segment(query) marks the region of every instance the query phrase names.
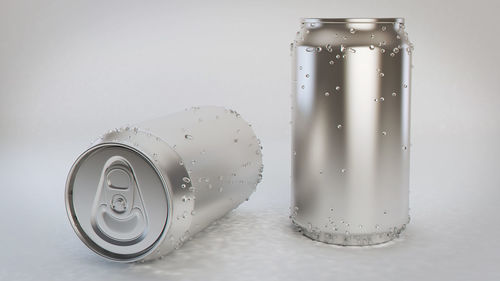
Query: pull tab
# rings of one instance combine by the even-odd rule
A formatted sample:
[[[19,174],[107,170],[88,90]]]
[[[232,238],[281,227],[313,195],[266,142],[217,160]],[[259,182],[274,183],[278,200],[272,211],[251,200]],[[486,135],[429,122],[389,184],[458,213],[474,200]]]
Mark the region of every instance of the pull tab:
[[[108,159],[104,165],[92,208],[91,219],[92,226],[97,235],[106,241],[113,244],[123,246],[132,245],[138,243],[146,236],[148,228],[148,220],[145,207],[137,181],[131,165],[124,157],[118,156],[113,156]]]

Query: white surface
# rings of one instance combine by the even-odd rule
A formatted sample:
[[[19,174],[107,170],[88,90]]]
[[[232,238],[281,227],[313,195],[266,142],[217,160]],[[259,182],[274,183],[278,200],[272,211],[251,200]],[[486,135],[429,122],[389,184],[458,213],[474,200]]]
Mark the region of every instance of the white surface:
[[[290,1],[286,2],[188,1],[50,1],[2,0],[0,5],[0,173],[2,200],[0,207],[0,280],[308,280],[500,280],[500,244],[500,196],[499,149],[500,129],[498,74],[500,37],[496,14],[500,7],[496,1]],[[343,248],[314,242],[293,231],[288,220],[289,194],[289,72],[289,45],[298,27],[298,18],[304,16],[332,17],[363,16],[375,17],[405,16],[411,40],[415,43],[412,103],[411,223],[400,239],[384,246],[365,248]],[[96,256],[79,241],[66,219],[63,196],[66,174],[75,158],[93,138],[113,127],[162,115],[191,105],[216,104],[235,108],[252,123],[264,146],[265,179],[250,200],[165,259],[145,264],[115,264]]]

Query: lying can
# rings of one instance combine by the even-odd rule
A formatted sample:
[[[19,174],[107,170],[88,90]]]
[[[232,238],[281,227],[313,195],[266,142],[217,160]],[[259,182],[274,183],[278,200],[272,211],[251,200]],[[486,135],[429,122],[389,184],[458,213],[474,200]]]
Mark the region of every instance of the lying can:
[[[359,19],[337,19],[305,18],[291,48],[294,62],[292,74],[292,163],[292,196],[291,219],[307,237],[323,242],[342,245],[370,245],[386,242],[398,236],[409,221],[410,93],[410,75],[412,46],[404,29],[404,20],[399,18]]]
[[[260,143],[249,124],[234,111],[218,107],[201,107],[188,110],[133,126],[126,126],[106,133],[78,158],[70,170],[66,185],[65,198],[68,217],[77,235],[95,253],[112,260],[126,262],[154,259],[165,255],[179,247],[189,238],[248,199],[260,181],[263,167]]]

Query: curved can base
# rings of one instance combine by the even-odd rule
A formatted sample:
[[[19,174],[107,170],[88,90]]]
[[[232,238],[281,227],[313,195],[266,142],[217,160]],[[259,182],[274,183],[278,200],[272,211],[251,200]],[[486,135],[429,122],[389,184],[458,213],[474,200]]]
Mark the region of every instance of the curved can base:
[[[332,244],[342,246],[369,246],[386,243],[394,239],[399,237],[402,232],[406,227],[406,223],[399,227],[395,227],[389,231],[372,233],[360,234],[346,234],[337,232],[333,233],[307,229],[294,223],[302,234],[310,239],[329,244]]]

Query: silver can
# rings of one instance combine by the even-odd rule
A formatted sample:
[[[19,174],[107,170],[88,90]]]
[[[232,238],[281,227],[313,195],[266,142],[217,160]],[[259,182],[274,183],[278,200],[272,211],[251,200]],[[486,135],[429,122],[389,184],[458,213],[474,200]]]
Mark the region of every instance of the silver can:
[[[302,21],[301,28],[292,46],[293,65],[292,84],[293,91],[292,98],[292,196],[291,219],[307,237],[323,242],[342,245],[370,245],[386,242],[398,236],[409,221],[410,93],[410,75],[412,46],[404,29],[404,20],[400,18],[356,19],[335,19],[307,18]]]
[[[248,199],[254,191],[261,178],[263,166],[260,142],[249,125],[234,111],[218,107],[201,107],[188,110],[133,126],[126,126],[106,133],[78,158],[70,170],[66,185],[65,198],[68,217],[76,233],[85,244],[96,253],[111,260],[126,262],[154,259],[165,255],[179,247],[189,238]]]

